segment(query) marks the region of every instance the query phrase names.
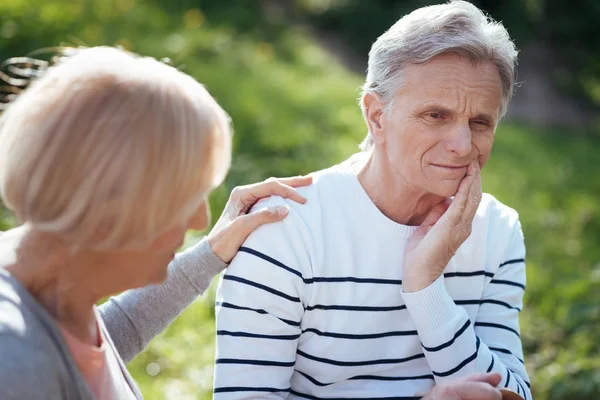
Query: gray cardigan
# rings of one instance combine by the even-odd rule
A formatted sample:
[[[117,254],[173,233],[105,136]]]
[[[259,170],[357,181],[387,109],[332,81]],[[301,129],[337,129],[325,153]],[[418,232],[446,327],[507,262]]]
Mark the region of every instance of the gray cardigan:
[[[53,318],[21,284],[5,270],[0,269],[0,400],[40,399],[57,400],[94,400],[93,395],[73,360],[57,324]],[[213,253],[206,239],[195,246],[177,255],[169,266],[168,279],[162,284],[129,291],[110,299],[100,307],[100,327],[104,332],[108,342],[120,357],[119,362],[126,378],[139,400],[143,397],[126,369],[125,364],[142,351],[152,338],[166,328],[174,318],[208,287],[213,277],[227,266]]]

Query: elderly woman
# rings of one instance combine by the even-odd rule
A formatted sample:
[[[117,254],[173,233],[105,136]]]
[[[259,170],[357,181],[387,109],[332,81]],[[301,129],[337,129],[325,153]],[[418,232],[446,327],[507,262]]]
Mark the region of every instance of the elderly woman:
[[[276,207],[244,215],[258,199],[275,194],[304,203],[291,186],[310,184],[311,178],[291,178],[238,188],[232,195],[225,212],[207,239],[180,255],[168,267],[188,228],[203,229],[208,225],[206,198],[210,191],[221,182],[229,166],[231,141],[228,116],[199,83],[173,68],[149,58],[142,58],[111,48],[94,48],[75,51],[43,74],[9,106],[0,119],[0,189],[3,201],[24,225],[0,235],[0,399],[137,399],[141,397],[120,356],[125,349],[117,349],[104,323],[122,327],[121,332],[129,333],[129,320],[111,319],[120,302],[111,301],[101,308],[104,319],[94,305],[102,298],[132,288],[162,282],[169,273],[163,289],[175,287],[179,298],[162,303],[161,321],[165,324],[207,287],[212,277],[225,268],[248,233],[263,223],[278,221],[287,216],[287,207]],[[119,344],[129,340],[142,345],[144,338],[117,336]]]
[[[490,195],[482,195],[480,170],[489,160],[497,124],[504,114],[513,91],[517,51],[506,30],[468,2],[457,1],[421,8],[403,17],[372,44],[361,105],[369,132],[363,151],[344,163],[313,175],[313,185],[298,190],[308,200],[304,206],[273,197],[264,206],[290,205],[290,215],[281,223],[265,226],[251,234],[223,276],[217,296],[217,346],[214,393],[216,399],[282,398],[293,399],[335,398],[408,399],[424,397],[433,387],[470,374],[492,372],[500,374],[499,385],[526,399],[532,399],[529,378],[524,365],[519,320],[525,286],[525,245],[517,213]],[[498,390],[472,398],[500,398]],[[429,398],[453,398],[447,394],[432,393]]]

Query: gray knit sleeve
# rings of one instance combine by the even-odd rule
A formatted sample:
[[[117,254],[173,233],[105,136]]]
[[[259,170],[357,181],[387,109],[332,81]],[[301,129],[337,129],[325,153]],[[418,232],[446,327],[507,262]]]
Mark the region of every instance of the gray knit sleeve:
[[[154,337],[165,329],[177,316],[201,294],[206,290],[214,276],[228,266],[216,256],[205,238],[198,244],[176,256],[169,266],[168,277],[166,281],[159,285],[152,285],[139,289],[130,290],[111,298],[99,308],[103,320],[114,344],[123,360],[128,362],[141,352]]]

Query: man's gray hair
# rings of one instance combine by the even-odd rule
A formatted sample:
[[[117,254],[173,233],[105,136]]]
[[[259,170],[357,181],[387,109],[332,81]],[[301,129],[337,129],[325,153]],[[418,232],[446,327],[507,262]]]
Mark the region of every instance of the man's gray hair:
[[[424,7],[418,9],[400,19],[373,44],[369,53],[368,67],[366,81],[362,88],[361,109],[363,96],[369,92],[379,94],[389,110],[393,105],[393,101],[402,81],[404,67],[408,64],[421,64],[442,53],[454,52],[466,57],[475,63],[492,62],[497,66],[502,82],[502,99],[500,117],[504,116],[513,93],[518,52],[508,33],[502,24],[486,16],[480,9],[466,1],[452,1],[448,3]],[[369,133],[359,147],[364,151],[371,149],[374,144]]]

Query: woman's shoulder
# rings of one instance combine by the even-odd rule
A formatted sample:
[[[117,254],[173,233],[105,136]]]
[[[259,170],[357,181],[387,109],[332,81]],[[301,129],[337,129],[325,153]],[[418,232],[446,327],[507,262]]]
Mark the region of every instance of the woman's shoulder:
[[[55,377],[61,369],[57,357],[59,353],[48,332],[49,328],[46,321],[36,315],[36,311],[30,307],[30,300],[16,279],[12,277],[4,270],[0,269],[0,355],[0,398],[4,399],[23,398],[33,398],[26,395],[37,395],[44,398],[50,393],[61,393],[61,381]]]
[[[20,284],[17,279],[11,276],[7,271],[0,269],[0,353],[5,355],[5,351],[11,350],[7,343],[10,343],[10,347],[24,347],[18,350],[27,353],[43,335],[47,330],[44,325],[35,309],[31,307],[31,301],[30,296],[24,288]]]
[[[4,355],[10,352],[22,355],[24,360],[31,364],[43,365],[45,361],[52,362],[52,355],[57,352],[52,350],[58,347],[54,338],[57,331],[51,318],[31,296],[18,280],[4,270],[0,268],[0,353],[4,356],[0,363],[5,364]]]

